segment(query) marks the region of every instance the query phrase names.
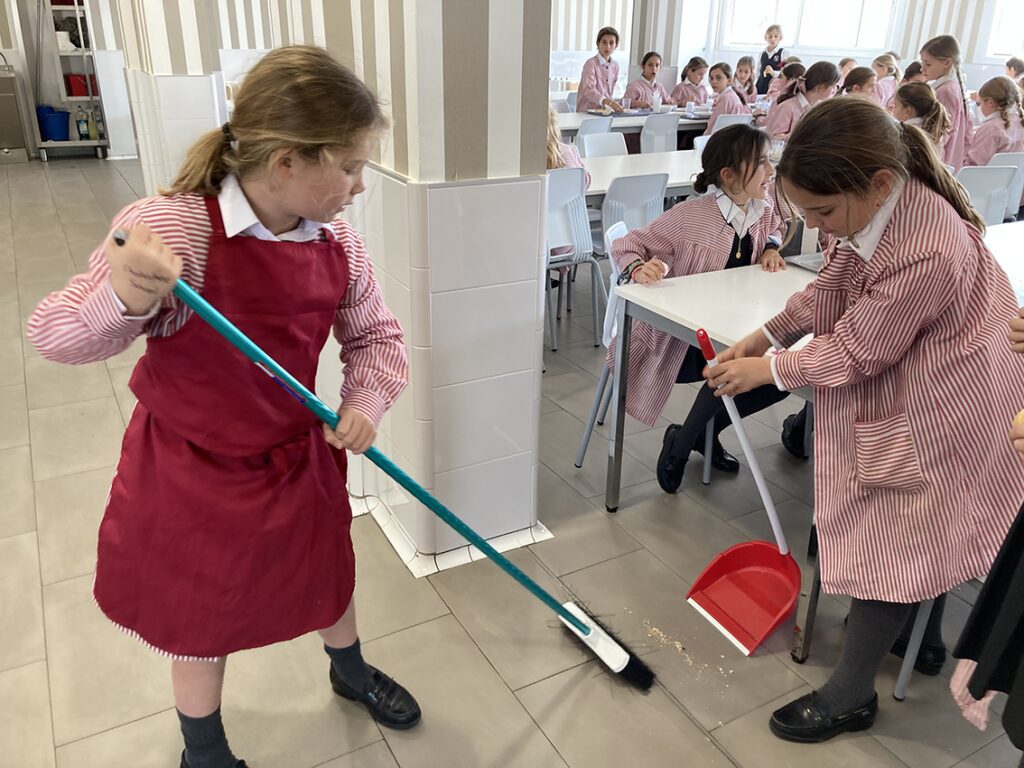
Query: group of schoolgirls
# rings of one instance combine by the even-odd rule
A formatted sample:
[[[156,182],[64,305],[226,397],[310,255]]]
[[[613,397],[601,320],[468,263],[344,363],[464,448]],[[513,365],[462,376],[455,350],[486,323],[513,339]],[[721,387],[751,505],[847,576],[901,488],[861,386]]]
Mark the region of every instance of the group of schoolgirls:
[[[807,385],[815,389],[815,510],[825,591],[853,597],[842,655],[827,684],[773,712],[768,726],[781,739],[813,743],[872,726],[879,708],[874,679],[887,653],[904,654],[918,603],[935,600],[915,666],[925,674],[938,674],[947,658],[940,629],[946,593],[955,586],[987,575],[1024,499],[1024,425],[1013,443],[1006,436],[1024,396],[1024,343],[1012,349],[1006,338],[1013,322],[1024,340],[1024,328],[1009,281],[982,241],[985,225],[945,166],[984,162],[993,151],[1013,151],[1020,122],[1020,94],[1010,78],[993,78],[978,93],[985,121],[976,133],[1000,138],[972,141],[956,39],[941,35],[922,46],[920,65],[898,89],[892,56],[879,57],[870,83],[845,61],[844,93],[862,98],[832,98],[844,72],[826,61],[792,73],[762,131],[747,125],[730,126],[709,137],[691,197],[615,243],[611,256],[626,280],[645,285],[670,277],[754,265],[771,272],[785,268],[778,251],[788,229],[779,212],[787,209],[828,236],[823,268],[814,283],[790,299],[782,313],[719,356],[719,366],[708,371],[697,349],[643,323],[633,324],[626,411],[644,424],[655,425],[675,384],[707,379],[684,422],[666,427],[655,475],[663,491],[679,491],[691,451],[704,452],[706,426],[713,428],[712,467],[737,473],[740,463],[723,448],[717,434],[728,424],[719,395],[734,395],[741,416],[751,415]],[[957,655],[984,660],[957,692],[962,707],[977,707],[988,690],[1016,690],[1006,727],[1016,745],[1024,747],[1024,692],[1016,675],[1020,652],[1006,668],[1006,648],[1020,647],[1021,634],[992,641],[979,614],[971,643],[962,643]],[[765,91],[771,77],[786,71],[777,40],[770,40],[757,79]],[[772,183],[768,144],[776,136],[787,141]],[[698,98],[700,69],[685,68],[682,83]],[[790,422],[782,440],[791,452],[804,455]],[[810,332],[814,339],[797,351],[787,349]],[[1004,564],[1003,582],[1014,577],[1012,562]],[[995,612],[996,596],[978,614]],[[978,405],[977,387],[984,386],[985,403]],[[894,120],[878,97],[892,104]]]

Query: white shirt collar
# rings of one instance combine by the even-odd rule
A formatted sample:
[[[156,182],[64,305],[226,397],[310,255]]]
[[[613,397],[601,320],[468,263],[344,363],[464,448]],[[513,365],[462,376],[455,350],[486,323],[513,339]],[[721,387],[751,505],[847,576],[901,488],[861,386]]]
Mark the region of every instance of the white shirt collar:
[[[997,119],[1001,117],[999,112],[992,112],[987,116],[983,117],[981,121],[983,123],[988,122],[994,119]]]
[[[715,194],[716,202],[725,222],[731,226],[740,238],[744,237],[752,226],[760,219],[767,205],[765,200],[753,198],[748,202],[746,210],[738,205],[723,191],[712,185],[708,190],[708,194]]]
[[[848,247],[855,251],[865,263],[869,262],[877,248],[903,192],[904,186],[901,181],[887,199],[864,227],[851,238],[838,238],[839,246]]]
[[[951,80],[956,79],[956,74],[955,69],[951,69],[946,75],[935,80],[930,82],[929,85],[934,89],[946,82]]]
[[[301,219],[296,229],[275,236],[259,220],[244,193],[236,176],[232,174],[225,177],[221,184],[218,199],[226,237],[230,238],[239,235],[254,237],[261,240],[274,241],[306,242],[319,239],[322,229],[330,230],[330,224]]]
[[[802,109],[806,109],[810,106],[809,102],[804,93],[799,92],[795,95]]]
[[[912,125],[919,126],[923,125],[923,118],[919,117],[912,117],[912,118],[905,120],[904,124],[908,125]]]

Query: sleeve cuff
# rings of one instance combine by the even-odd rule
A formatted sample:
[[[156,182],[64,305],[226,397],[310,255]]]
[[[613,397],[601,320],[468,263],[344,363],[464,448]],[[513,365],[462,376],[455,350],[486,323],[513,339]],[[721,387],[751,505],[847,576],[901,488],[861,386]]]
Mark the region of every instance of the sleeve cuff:
[[[799,362],[800,352],[782,352],[772,358],[772,373],[777,385],[781,390],[792,391],[806,385],[810,383],[803,377]]]
[[[783,311],[764,325],[764,332],[777,348],[784,348],[797,341],[805,335],[804,330],[800,328],[798,323],[794,322],[787,311]]]
[[[778,340],[770,331],[766,325],[762,326],[761,330],[765,335],[768,339],[771,345],[777,350],[782,350],[784,347]]]
[[[358,410],[369,418],[375,427],[379,426],[387,407],[385,401],[378,394],[366,389],[354,389],[346,393],[343,387],[341,407],[349,407]]]
[[[782,240],[777,236],[772,235],[767,238],[767,247],[772,247],[778,250],[781,246]]]
[[[159,302],[146,316],[125,316],[125,306],[116,295],[109,281],[108,279],[81,304],[81,316],[86,325],[99,337],[112,339],[135,335],[139,332],[144,324],[158,313],[160,307]]]

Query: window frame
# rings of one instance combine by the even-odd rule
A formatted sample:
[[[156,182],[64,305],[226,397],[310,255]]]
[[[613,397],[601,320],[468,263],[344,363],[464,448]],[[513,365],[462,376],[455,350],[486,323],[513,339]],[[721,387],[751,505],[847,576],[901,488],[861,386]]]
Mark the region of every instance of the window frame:
[[[994,56],[988,54],[996,13],[996,5],[1001,2],[1007,2],[1007,0],[993,0],[984,4],[982,15],[979,25],[979,33],[976,39],[975,55],[971,61],[965,63],[986,65],[1004,65],[1008,57],[1024,55],[1024,44],[1020,51]]]
[[[796,55],[826,59],[862,56],[868,53],[891,49],[896,39],[900,36],[899,21],[906,9],[906,0],[896,0],[890,4],[890,13],[885,48],[878,48],[805,46],[798,43],[789,43],[784,39],[782,45],[783,49]],[[754,43],[745,44],[729,43],[725,40],[731,21],[735,0],[721,0],[719,7],[715,50],[727,53],[749,53]],[[798,19],[802,22],[804,4],[809,1],[820,2],[825,0],[800,0]],[[763,39],[756,44],[763,50]]]

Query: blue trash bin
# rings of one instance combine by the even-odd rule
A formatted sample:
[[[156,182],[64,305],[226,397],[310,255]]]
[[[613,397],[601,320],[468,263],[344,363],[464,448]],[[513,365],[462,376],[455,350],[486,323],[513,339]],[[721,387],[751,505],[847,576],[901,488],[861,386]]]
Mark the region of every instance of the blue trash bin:
[[[68,141],[70,130],[70,111],[55,110],[42,116],[40,120],[41,132],[41,138],[45,141]]]

